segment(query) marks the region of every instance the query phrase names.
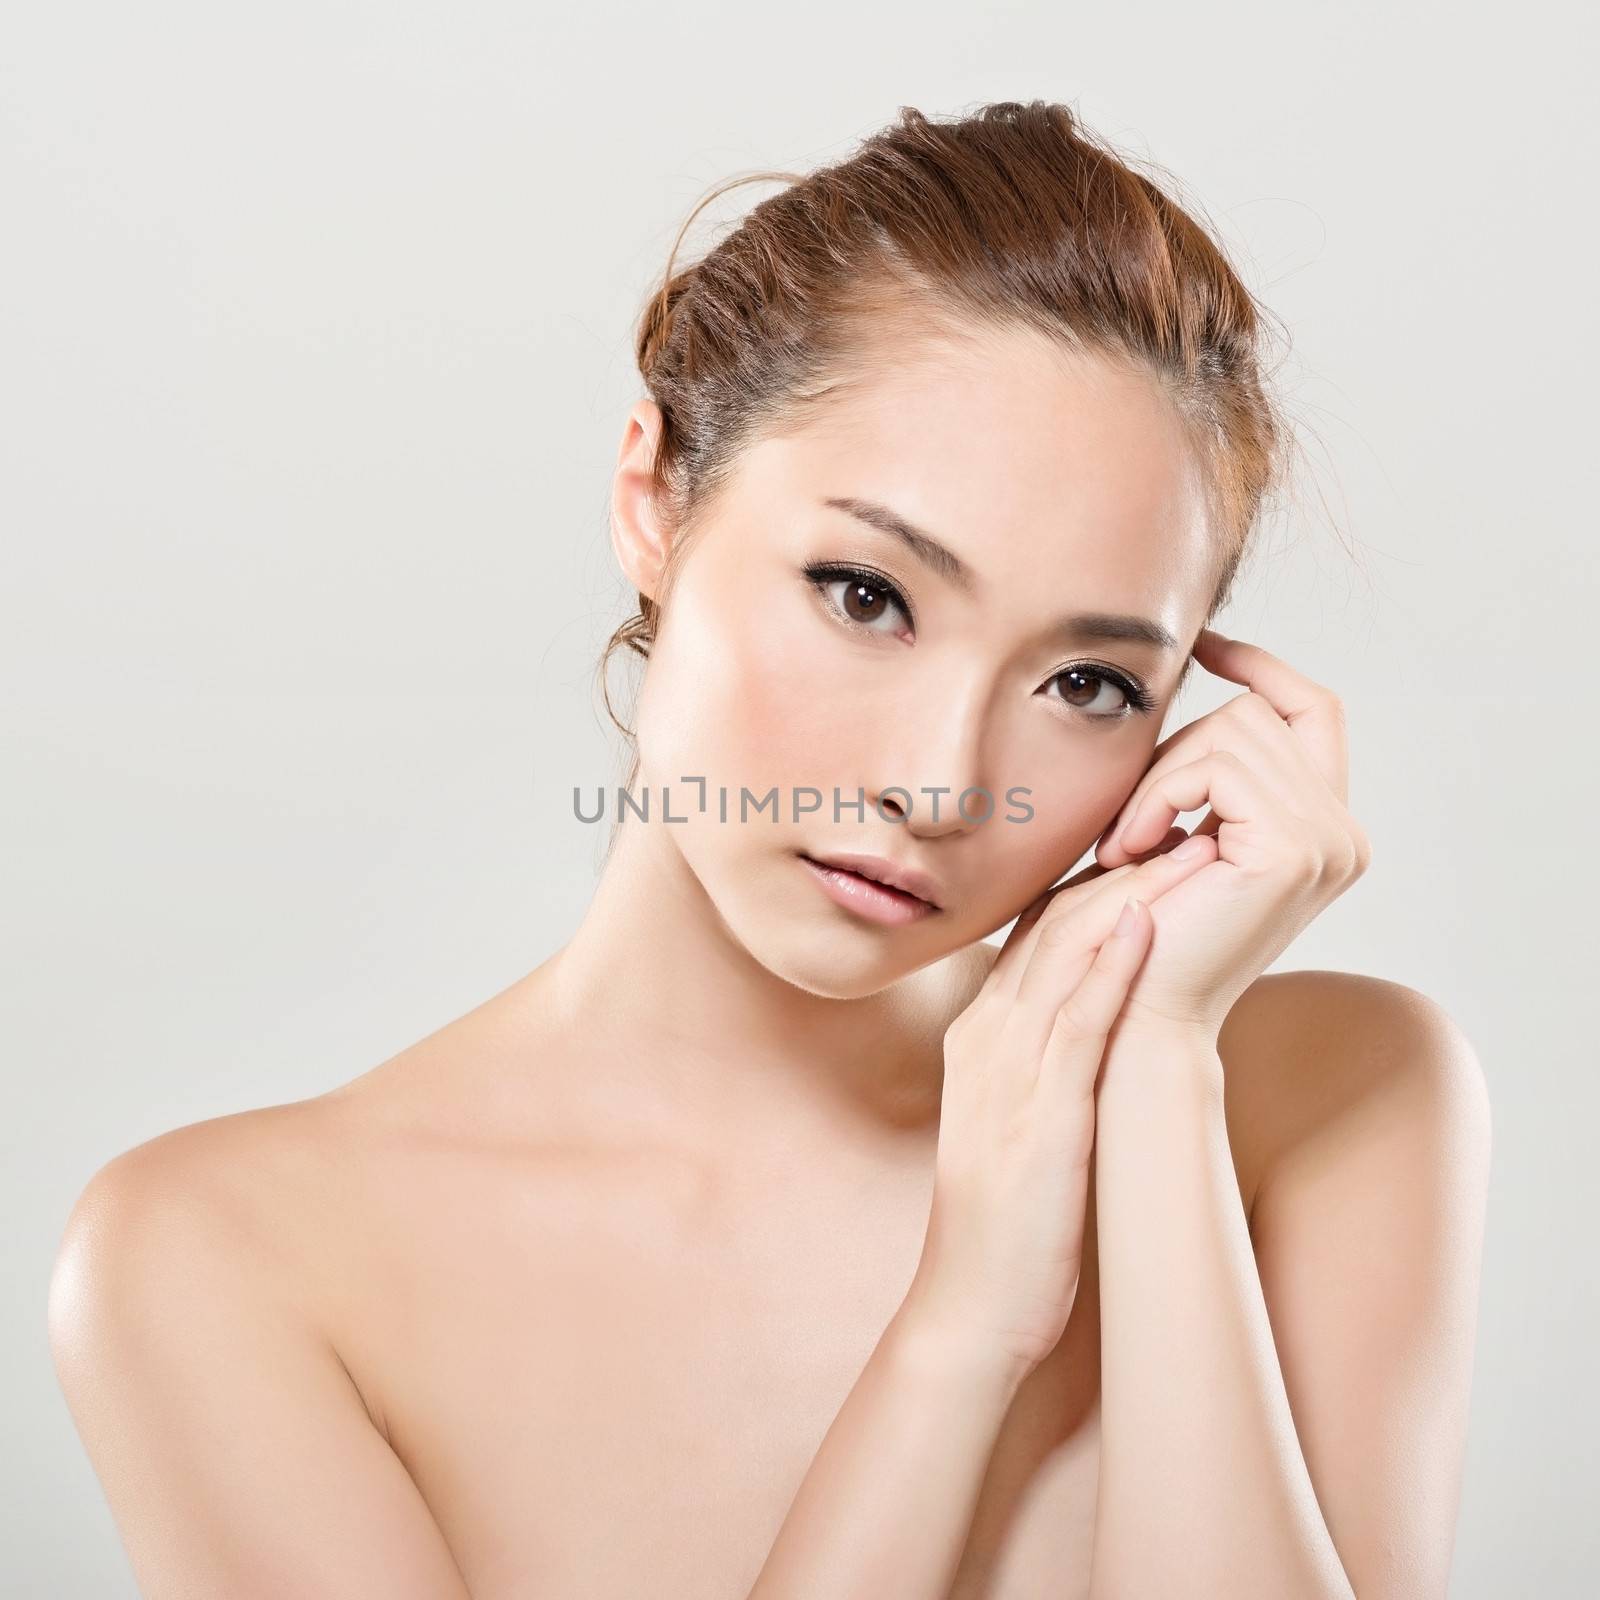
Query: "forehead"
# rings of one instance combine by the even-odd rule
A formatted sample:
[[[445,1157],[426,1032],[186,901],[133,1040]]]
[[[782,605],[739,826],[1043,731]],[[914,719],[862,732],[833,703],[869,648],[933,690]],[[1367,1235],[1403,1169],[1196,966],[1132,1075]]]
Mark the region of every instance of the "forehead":
[[[1029,330],[951,340],[924,339],[868,348],[866,378],[818,408],[797,431],[764,441],[748,452],[746,489],[789,505],[839,494],[881,501],[946,544],[976,571],[985,588],[1032,593],[1047,601],[1078,598],[1108,609],[1144,610],[1187,638],[1202,622],[1215,563],[1197,463],[1172,404],[1147,375],[1073,353]]]

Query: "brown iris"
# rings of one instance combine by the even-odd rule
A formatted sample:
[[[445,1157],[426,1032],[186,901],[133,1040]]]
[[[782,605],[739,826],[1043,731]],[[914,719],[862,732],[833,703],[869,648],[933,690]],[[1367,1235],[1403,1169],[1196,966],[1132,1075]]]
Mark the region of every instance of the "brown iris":
[[[847,587],[842,608],[852,620],[864,623],[875,621],[880,616],[887,597],[884,591],[866,583],[852,582]],[[875,596],[876,604],[863,600],[863,596]]]

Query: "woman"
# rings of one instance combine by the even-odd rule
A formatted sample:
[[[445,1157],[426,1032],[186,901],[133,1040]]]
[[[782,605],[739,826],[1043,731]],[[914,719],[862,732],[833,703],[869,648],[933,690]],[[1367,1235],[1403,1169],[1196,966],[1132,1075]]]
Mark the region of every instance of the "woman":
[[[635,767],[592,908],[558,954],[473,1012],[329,1094],[183,1127],[122,1154],[92,1178],[70,1220],[52,1287],[51,1328],[62,1383],[147,1595],[664,1597],[1443,1596],[1464,1447],[1489,1139],[1485,1084],[1468,1042],[1435,1002],[1376,976],[1263,969],[1368,866],[1367,835],[1349,812],[1341,703],[1267,650],[1210,631],[1285,458],[1286,431],[1263,385],[1259,312],[1207,233],[1057,106],[1035,101],[938,124],[910,110],[844,162],[792,182],[650,300],[637,343],[647,393],[628,417],[613,483],[613,542],[641,609],[613,640],[645,654]],[[1157,742],[1191,661],[1242,692]]]

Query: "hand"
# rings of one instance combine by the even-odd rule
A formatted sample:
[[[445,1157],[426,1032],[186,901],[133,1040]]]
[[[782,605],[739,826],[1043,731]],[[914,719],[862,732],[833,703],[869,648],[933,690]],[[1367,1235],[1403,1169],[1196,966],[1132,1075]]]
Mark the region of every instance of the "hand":
[[[1190,837],[1216,836],[1219,857],[1154,906],[1151,950],[1128,994],[1117,1036],[1145,1028],[1184,1033],[1212,1046],[1233,1002],[1315,916],[1364,873],[1372,857],[1369,839],[1347,810],[1347,743],[1342,702],[1261,647],[1202,630],[1192,655],[1203,668],[1248,690],[1158,744],[1147,771],[1097,846],[1096,860],[1112,868],[1151,849],[1182,811],[1212,807]]]
[[[1040,897],[1020,916],[976,997],[945,1032],[945,1068],[933,1200],[923,1252],[907,1302],[914,1318],[948,1333],[977,1355],[1030,1371],[1058,1343],[1076,1294],[1095,1120],[1095,1084],[1106,1040],[1150,941],[1151,907],[1217,859],[1216,842],[1206,836],[1189,842],[1189,857],[1167,855],[1110,870],[1095,865]],[[1132,919],[1119,937],[1114,930],[1126,902]]]

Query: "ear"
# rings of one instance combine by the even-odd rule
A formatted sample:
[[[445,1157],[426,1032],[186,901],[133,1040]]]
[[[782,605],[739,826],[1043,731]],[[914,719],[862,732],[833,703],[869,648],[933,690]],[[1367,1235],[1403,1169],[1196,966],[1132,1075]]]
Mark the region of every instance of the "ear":
[[[631,586],[654,601],[671,542],[664,533],[651,492],[651,476],[664,424],[659,406],[647,398],[634,404],[625,426],[612,486],[611,509],[611,538],[618,561]]]

